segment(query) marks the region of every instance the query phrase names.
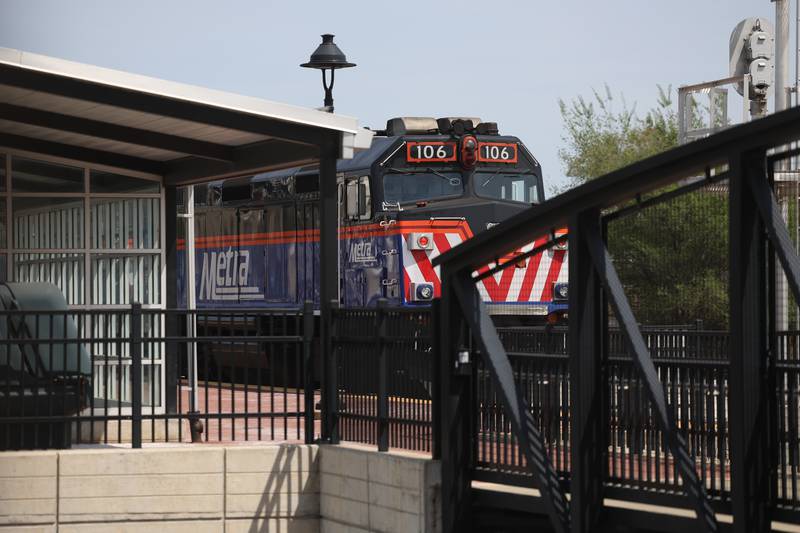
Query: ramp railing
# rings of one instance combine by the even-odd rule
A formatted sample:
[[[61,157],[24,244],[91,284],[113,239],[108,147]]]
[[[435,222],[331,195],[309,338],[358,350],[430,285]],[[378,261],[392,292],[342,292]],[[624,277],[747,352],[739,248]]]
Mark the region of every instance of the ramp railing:
[[[772,181],[776,162],[798,155],[798,150],[776,149],[800,138],[800,108],[794,108],[680,147],[606,175],[519,214],[436,258],[433,265],[441,267],[442,291],[436,346],[439,352],[441,384],[438,406],[444,531],[459,531],[469,524],[476,458],[470,445],[477,413],[487,406],[476,404],[475,383],[490,381],[509,432],[539,494],[541,505],[555,531],[596,531],[611,515],[616,520],[626,514],[605,504],[621,481],[637,488],[639,502],[658,501],[646,491],[667,482],[680,497],[676,505],[694,511],[695,530],[720,531],[717,511],[732,514],[734,532],[768,532],[772,521],[784,516],[783,502],[794,502],[792,483],[797,476],[797,377],[793,350],[780,351],[776,323],[776,270],[787,278],[789,295],[800,302],[800,262],[784,218],[797,227],[798,216],[781,209]],[[639,264],[636,254],[609,251],[609,224],[637,212],[643,212],[690,194],[700,194],[716,206],[723,197],[723,234],[705,244],[720,247],[728,257],[715,279],[725,293],[726,312],[716,318],[728,337],[726,361],[661,359],[636,320],[643,298],[670,298],[656,288],[645,294],[622,282],[630,266]],[[504,264],[501,258],[549,234],[545,247],[559,244],[558,229],[568,227],[569,277],[568,387],[564,380],[565,368],[532,371],[508,353],[475,287],[475,280],[516,264],[522,255]],[[531,403],[547,380],[546,399],[559,398],[558,416]],[[693,347],[665,344],[673,350],[702,352],[723,340],[709,336]],[[696,261],[675,262],[673,269],[696,269]],[[621,332],[622,346],[613,340],[610,323]],[[668,219],[652,233],[665,232],[671,223]],[[683,292],[678,307],[693,303]],[[656,525],[660,519],[654,513],[648,525]],[[562,474],[564,464],[569,464],[569,479]],[[730,503],[719,501],[727,491]]]

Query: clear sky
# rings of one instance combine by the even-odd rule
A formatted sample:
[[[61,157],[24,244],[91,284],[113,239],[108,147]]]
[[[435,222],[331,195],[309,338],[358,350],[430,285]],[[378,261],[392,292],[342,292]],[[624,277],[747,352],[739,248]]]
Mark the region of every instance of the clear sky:
[[[463,1],[405,0],[401,2],[380,1],[162,0],[0,0],[0,45],[91,64],[310,107],[323,105],[319,72],[299,68],[320,41],[320,33],[334,33],[341,48],[358,67],[338,73],[334,94],[337,112],[358,117],[363,125],[380,128],[390,116],[476,116],[499,123],[501,133],[518,135],[541,162],[546,183],[564,183],[564,170],[556,153],[563,144],[558,100],[588,94],[606,84],[643,112],[655,102],[658,84],[674,87],[728,76],[728,36],[737,22],[752,15],[774,19],[774,5],[768,0],[645,0]]]

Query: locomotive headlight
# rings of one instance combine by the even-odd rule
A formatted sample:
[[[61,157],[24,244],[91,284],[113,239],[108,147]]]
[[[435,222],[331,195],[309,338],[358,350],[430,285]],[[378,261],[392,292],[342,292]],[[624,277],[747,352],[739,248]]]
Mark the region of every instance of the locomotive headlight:
[[[554,299],[561,300],[568,300],[568,283],[554,283],[553,290]]]
[[[416,288],[416,295],[418,300],[432,300],[434,293],[433,286],[429,284],[419,284]]]
[[[433,250],[433,233],[411,233],[408,237],[409,250],[424,250],[426,251]]]

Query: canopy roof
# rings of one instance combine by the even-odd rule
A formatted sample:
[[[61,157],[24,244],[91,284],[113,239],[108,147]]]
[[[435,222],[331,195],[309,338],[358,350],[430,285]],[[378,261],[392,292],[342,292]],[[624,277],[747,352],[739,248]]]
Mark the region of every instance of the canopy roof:
[[[166,185],[183,185],[319,162],[320,145],[334,141],[339,145],[339,157],[351,158],[354,151],[369,148],[372,132],[358,127],[356,119],[315,110],[62,60],[12,49],[0,48],[0,147],[105,165],[162,176]]]

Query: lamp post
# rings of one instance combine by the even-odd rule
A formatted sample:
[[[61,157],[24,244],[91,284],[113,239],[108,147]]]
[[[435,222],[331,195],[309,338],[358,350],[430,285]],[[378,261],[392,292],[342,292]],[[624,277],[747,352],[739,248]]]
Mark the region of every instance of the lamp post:
[[[357,66],[353,63],[347,62],[346,56],[333,41],[335,35],[331,34],[322,34],[322,42],[311,55],[309,62],[301,64],[301,67],[318,69],[322,71],[323,86],[325,90],[324,106],[324,110],[332,113],[334,109],[333,104],[332,90],[334,83],[334,75],[336,69],[347,68]],[[328,84],[327,75],[327,71],[330,71],[330,84]]]

